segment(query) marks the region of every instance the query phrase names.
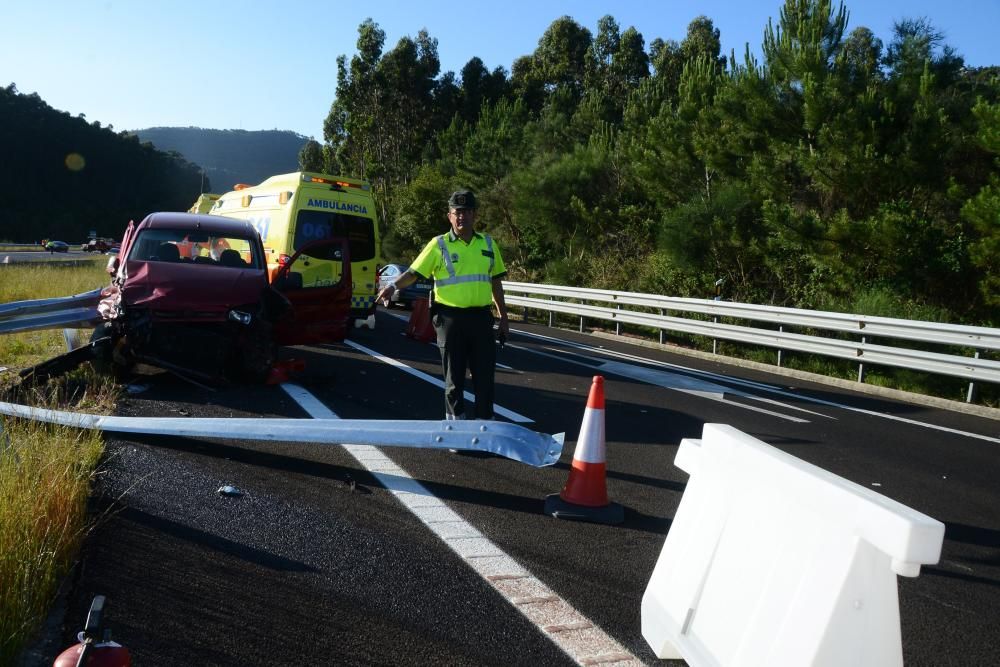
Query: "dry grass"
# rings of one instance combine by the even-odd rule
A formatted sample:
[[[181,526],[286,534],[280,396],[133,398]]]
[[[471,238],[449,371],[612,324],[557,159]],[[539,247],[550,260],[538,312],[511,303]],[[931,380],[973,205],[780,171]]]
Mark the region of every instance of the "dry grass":
[[[0,303],[75,295],[108,285],[109,281],[104,269],[106,261],[94,260],[93,266],[62,266],[57,263],[27,263],[7,265],[0,265]],[[15,381],[15,371],[42,362],[67,350],[62,330],[41,330],[0,336],[0,367],[6,367],[7,371],[0,371],[0,389],[9,388]]]
[[[75,262],[69,265],[63,262],[30,262],[0,265],[0,303],[23,300],[67,296],[89,291],[109,284],[109,277],[104,270],[107,263],[107,256],[84,257],[79,262],[88,262],[93,265],[80,265]]]
[[[87,528],[87,501],[94,472],[104,449],[100,433],[0,417],[0,664],[11,664],[46,616],[59,584],[71,568]],[[89,291],[108,282],[101,261],[92,266],[26,265],[4,265],[0,270],[0,302],[63,296]],[[51,408],[106,413],[112,409],[119,389],[109,378],[99,376],[87,365],[38,389],[20,389],[17,401]],[[42,331],[0,336],[0,364],[9,370],[0,373],[0,386],[16,384],[17,371],[67,350],[62,331]]]
[[[0,438],[0,664],[10,664],[44,619],[62,578],[66,575],[75,558],[85,532],[87,502],[92,474],[103,450],[100,433],[46,425],[28,421],[0,418],[3,434]]]

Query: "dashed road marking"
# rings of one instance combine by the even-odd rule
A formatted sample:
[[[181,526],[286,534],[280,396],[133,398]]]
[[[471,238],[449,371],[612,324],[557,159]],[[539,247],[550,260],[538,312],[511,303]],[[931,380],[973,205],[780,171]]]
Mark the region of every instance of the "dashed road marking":
[[[383,362],[398,368],[427,382],[443,389],[444,385],[442,380],[417,370],[399,361],[350,340],[345,340],[344,344],[369,355]],[[533,423],[534,419],[494,404],[494,412],[516,423]],[[475,397],[471,392],[465,391],[464,396],[467,401],[474,401]]]
[[[434,495],[375,446],[344,444],[344,448],[412,513],[547,637],[579,665],[643,665],[641,661],[574,608]],[[339,419],[337,415],[305,389],[292,383],[284,383],[280,386],[312,417],[318,419]]]

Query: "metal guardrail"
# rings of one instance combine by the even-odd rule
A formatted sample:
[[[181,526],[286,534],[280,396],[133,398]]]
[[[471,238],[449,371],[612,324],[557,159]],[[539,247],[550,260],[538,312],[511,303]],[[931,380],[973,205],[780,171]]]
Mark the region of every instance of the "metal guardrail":
[[[423,420],[370,420],[278,418],[271,419],[249,418],[182,418],[106,416],[45,409],[0,401],[0,414],[84,429],[93,429],[118,433],[168,435],[201,438],[236,438],[244,440],[311,443],[329,445],[350,444],[429,449],[450,449],[489,452],[536,467],[551,466],[558,462],[565,442],[565,434],[543,434],[514,423],[476,420],[437,421]]]
[[[980,351],[1000,351],[1000,329],[729,302],[650,295],[630,292],[504,281],[507,304],[551,313],[562,313],[580,317],[580,331],[586,319],[638,325],[660,330],[660,343],[664,332],[672,331],[778,349],[778,366],[785,349],[858,362],[858,380],[863,381],[865,364],[886,365],[970,380],[967,402],[973,400],[976,382],[1000,383],[1000,361],[979,358]],[[102,290],[96,289],[75,296],[0,304],[0,333],[64,327],[92,327],[101,320],[96,310]],[[971,348],[973,356],[966,356],[872,343],[873,338],[911,341],[946,346]],[[788,326],[858,335],[861,340],[849,340],[783,331]],[[777,324],[778,331],[719,322],[720,317]],[[668,312],[710,316],[711,321],[665,314]],[[656,309],[658,314],[623,308]],[[613,306],[592,305],[592,301]]]
[[[892,366],[962,378],[975,382],[1000,383],[1000,361],[978,358],[981,350],[1000,350],[1000,329],[818,311],[708,300],[658,296],[630,292],[513,282],[503,282],[507,304],[551,313],[561,313],[579,316],[581,332],[585,318],[657,328],[662,332],[673,331],[779,349],[778,366],[782,349],[855,361],[859,363],[859,381],[863,381],[864,363]],[[940,345],[967,347],[973,350],[972,356],[966,356],[872,343],[871,338],[915,341]],[[856,341],[783,331],[789,326],[852,334],[861,338]],[[777,324],[779,331],[719,322],[720,317]],[[713,317],[710,321],[667,315],[666,312],[694,314]],[[972,401],[975,386],[971,384],[967,400]],[[644,312],[638,308],[657,309],[659,313]],[[612,306],[592,305],[593,301]]]
[[[91,291],[72,296],[46,299],[19,301],[0,304],[0,334],[64,327],[77,328],[93,327],[102,320],[97,311],[97,306],[101,298],[101,287]]]

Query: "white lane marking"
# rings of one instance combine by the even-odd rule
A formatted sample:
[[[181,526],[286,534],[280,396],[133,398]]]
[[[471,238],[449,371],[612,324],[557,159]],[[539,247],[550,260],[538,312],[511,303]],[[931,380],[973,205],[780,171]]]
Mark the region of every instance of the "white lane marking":
[[[286,382],[280,385],[282,389],[312,417],[315,419],[339,419],[339,416],[334,413],[306,389],[298,385]]]
[[[375,446],[344,444],[344,448],[410,511],[476,572],[576,663],[582,665],[592,665],[612,662],[623,665],[639,665],[643,663],[559,596],[418,482]],[[290,383],[281,383],[282,389],[315,419],[339,419],[338,415],[300,386]]]
[[[553,359],[566,363],[580,365],[595,371],[600,371],[633,379],[731,406],[776,417],[798,423],[809,423],[808,420],[765,409],[728,400],[724,396],[725,387],[685,376],[658,370],[611,361],[602,361],[596,358],[597,366],[569,358],[557,353],[553,354],[530,348],[514,345],[516,349]]]
[[[387,315],[403,321],[408,321],[408,317],[400,314],[394,313],[386,312]],[[510,366],[496,362],[495,365],[498,369],[499,368],[506,370],[512,370],[514,369]],[[437,347],[437,343],[434,341],[430,341],[426,344]],[[406,332],[401,332],[400,335],[402,336],[406,336]]]
[[[1000,438],[983,435],[910,419],[893,415],[867,410],[846,405],[842,405],[832,402],[825,401],[821,399],[809,399],[815,402],[842,408],[846,410],[868,415],[935,430],[954,434],[1000,444]]]
[[[752,387],[774,394],[795,398],[802,401],[835,408],[908,424],[929,429],[1000,444],[1000,438],[960,430],[889,414],[859,408],[836,402],[796,393],[765,384],[727,376],[632,355],[602,348],[597,348],[574,342],[518,330],[517,333],[563,344],[567,346],[607,355],[637,360],[657,366],[679,369],[707,377],[722,379],[735,384]]]
[[[381,313],[382,312],[389,316],[393,317],[402,321],[409,321],[409,316],[403,314],[390,311],[386,309],[382,309]]]
[[[833,416],[827,415],[803,408],[753,394],[743,391],[730,392],[738,396],[752,400],[775,405],[788,409],[795,410],[827,419],[836,420]]]
[[[344,344],[369,355],[380,361],[396,367],[427,382],[443,389],[445,385],[443,381],[413,368],[397,360],[379,353],[355,342],[350,340],[345,340]],[[517,423],[534,423],[533,419],[495,404],[494,412]],[[464,395],[465,399],[474,402],[475,398],[471,392],[465,391]]]
[[[600,361],[598,370],[632,379],[636,379],[657,386],[697,396],[729,405],[798,423],[809,423],[809,420],[725,399],[726,387],[687,376],[656,369],[613,361]]]

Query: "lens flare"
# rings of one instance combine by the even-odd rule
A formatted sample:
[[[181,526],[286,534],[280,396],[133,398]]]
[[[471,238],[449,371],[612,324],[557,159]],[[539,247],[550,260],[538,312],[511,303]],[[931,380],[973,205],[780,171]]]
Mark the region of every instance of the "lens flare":
[[[83,156],[75,152],[67,155],[65,159],[65,166],[71,171],[81,171],[85,166],[85,160]]]

